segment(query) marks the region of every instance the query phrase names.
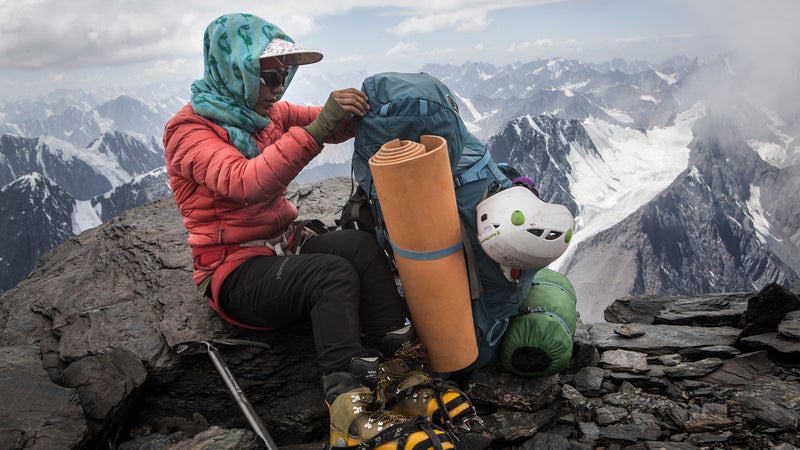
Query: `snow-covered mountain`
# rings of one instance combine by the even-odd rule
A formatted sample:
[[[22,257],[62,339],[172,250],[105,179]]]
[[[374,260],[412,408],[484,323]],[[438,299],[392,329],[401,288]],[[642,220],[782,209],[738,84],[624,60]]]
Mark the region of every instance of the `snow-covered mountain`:
[[[581,122],[545,116],[521,118],[509,124],[507,129],[490,140],[489,148],[495,158],[507,161],[536,180],[543,199],[568,206],[577,218],[576,234],[567,253],[552,266],[569,276],[578,293],[579,307],[586,321],[602,320],[602,311],[612,300],[634,294],[693,295],[697,293],[751,291],[773,281],[788,284],[798,282],[800,243],[796,222],[800,214],[800,199],[784,196],[800,186],[800,165],[781,169],[766,163],[739,132],[725,120],[709,115],[702,102],[676,117],[674,126],[637,131],[592,118]]]
[[[163,149],[155,137],[125,131],[108,131],[100,135],[84,148],[48,135],[37,137],[21,137],[7,134],[0,136],[0,213],[3,233],[14,238],[3,241],[0,247],[0,292],[12,287],[26,276],[42,254],[82,231],[100,224],[131,208],[171,194],[164,171]]]
[[[75,90],[61,90],[36,99],[3,104],[0,113],[0,179],[3,232],[15,238],[6,241],[0,249],[0,292],[12,287],[27,275],[41,254],[61,243],[68,238],[111,219],[126,210],[171,194],[164,170],[164,159],[161,136],[165,122],[185,103],[176,86],[158,85],[141,90],[142,97],[107,91],[90,92]]]
[[[800,117],[797,110],[763,96],[764,87],[753,87],[736,57],[728,54],[708,63],[677,57],[656,65],[616,61],[602,65],[589,65],[570,60],[554,59],[503,67],[474,63],[457,66],[426,66],[423,70],[443,80],[457,96],[462,116],[474,134],[486,141],[495,160],[509,163],[536,180],[545,199],[566,205],[577,216],[578,228],[569,252],[552,266],[569,275],[576,287],[584,321],[602,320],[602,310],[614,299],[634,294],[694,295],[708,292],[751,291],[773,281],[788,285],[800,281],[800,233],[796,225],[800,216],[800,203],[787,193],[798,192]]]
[[[3,231],[3,239],[0,239],[0,293],[12,287],[27,276],[40,256],[45,252],[55,247],[75,235],[72,220],[74,200],[69,194],[41,174],[27,174],[0,188],[0,227]]]
[[[32,173],[41,173],[76,198],[84,200],[104,193],[129,181],[134,177],[164,165],[164,156],[161,144],[155,137],[120,131],[110,131],[102,134],[82,149],[70,143],[48,135],[32,138],[7,135],[0,136],[0,186],[7,184],[22,176]]]
[[[762,96],[767,87],[747,84],[748,68],[733,56],[726,55],[710,62],[678,57],[656,64],[618,60],[598,65],[557,58],[503,66],[475,63],[425,66],[422,70],[442,79],[455,94],[468,129],[486,143],[496,161],[507,162],[537,181],[543,198],[566,205],[578,219],[571,249],[552,266],[567,274],[578,291],[579,307],[585,321],[602,320],[602,310],[610,300],[633,294],[693,295],[708,292],[754,290],[769,282],[796,284],[800,270],[800,205],[795,194],[800,188],[800,117],[797,106],[774,101],[782,96]],[[184,87],[159,86],[137,93],[91,93],[70,91],[34,102],[5,105],[0,112],[0,194],[4,228],[19,244],[0,248],[0,269],[21,279],[44,250],[131,207],[169,194],[160,139],[163,124],[188,98],[188,82]],[[332,89],[359,85],[368,73],[296,77],[286,99],[305,104],[320,104]],[[307,181],[349,174],[353,142],[327,147],[298,178]],[[0,283],[0,292],[17,282]]]
[[[500,131],[510,121],[525,115],[536,116],[546,114],[561,118],[582,120],[592,117],[635,128],[661,125],[670,118],[655,114],[663,99],[676,90],[679,80],[684,80],[698,69],[697,62],[682,58],[676,58],[660,65],[624,64],[617,59],[616,64],[602,65],[583,64],[575,60],[557,59],[541,60],[505,67],[477,64],[455,67],[448,65],[427,65],[423,70],[439,78],[458,94],[461,100],[467,107],[461,109],[464,120],[472,124],[471,131],[480,138],[487,139]]]
[[[19,102],[6,106],[0,116],[0,134],[22,137],[48,136],[71,143],[80,148],[88,145],[104,133],[115,131],[130,132],[147,136],[160,136],[164,125],[169,118],[184,102],[174,96],[170,96],[160,101],[150,103],[127,95],[121,95],[115,98],[97,103],[89,103],[98,99],[89,94],[78,91],[65,91],[62,98],[50,99],[39,99],[27,104]]]
[[[796,225],[800,214],[800,200],[793,194],[800,184],[796,135],[791,134],[793,116],[782,116],[745,92],[724,99],[691,95],[696,89],[690,87],[667,96],[673,106],[669,121],[659,121],[662,126],[632,127],[621,121],[593,116],[581,119],[563,119],[550,114],[518,117],[488,141],[488,146],[496,160],[508,162],[538,181],[543,198],[569,207],[577,219],[577,229],[569,251],[552,266],[567,274],[575,286],[584,320],[601,321],[603,309],[614,299],[634,294],[659,294],[692,295],[711,292],[751,291],[773,281],[789,285],[800,280],[800,234]],[[720,75],[728,72],[717,72],[720,84],[736,82]],[[662,102],[653,112],[665,116],[666,109]],[[695,103],[671,101],[679,95]]]
[[[72,237],[112,219],[125,211],[167,196],[171,195],[165,169],[159,168],[142,175],[104,194],[88,200],[77,200],[65,190],[45,176],[36,172],[27,174],[0,188],[0,225],[5,237],[0,243],[0,292],[10,289],[27,276],[39,258],[46,252]]]

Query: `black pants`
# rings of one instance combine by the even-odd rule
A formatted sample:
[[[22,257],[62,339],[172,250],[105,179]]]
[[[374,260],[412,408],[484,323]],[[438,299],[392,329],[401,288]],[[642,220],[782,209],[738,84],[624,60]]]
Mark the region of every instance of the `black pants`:
[[[324,373],[346,369],[352,358],[374,354],[383,336],[388,332],[402,327],[405,323],[406,311],[384,254],[370,234],[355,230],[337,230],[315,236],[305,243],[300,255],[252,257],[229,275],[221,287],[219,300],[224,311],[234,319],[250,325],[274,328],[310,319],[319,363]]]

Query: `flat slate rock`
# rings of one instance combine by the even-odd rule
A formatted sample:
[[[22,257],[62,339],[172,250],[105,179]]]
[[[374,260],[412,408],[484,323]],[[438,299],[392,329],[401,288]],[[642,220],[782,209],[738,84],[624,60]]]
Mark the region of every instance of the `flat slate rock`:
[[[189,439],[175,443],[169,446],[170,450],[222,449],[245,449],[258,448],[256,445],[257,437],[252,431],[244,429],[225,429],[213,426],[207,430],[199,433]]]
[[[615,300],[612,304],[607,307],[604,312],[604,319],[609,323],[628,324],[626,323],[647,324],[652,324],[654,317],[659,314],[664,304],[674,301],[674,298],[661,296],[647,295],[629,297]]]
[[[679,354],[669,354],[667,355],[662,355],[658,356],[657,361],[661,364],[665,366],[675,366],[682,362],[683,362],[683,356]]]
[[[538,432],[530,439],[522,444],[519,448],[519,450],[560,450],[571,447],[568,439],[562,436],[556,434],[543,432]]]
[[[602,394],[602,384],[607,372],[605,369],[598,367],[591,366],[582,368],[575,374],[573,381],[574,386],[584,395],[590,397],[596,397]]]
[[[788,358],[798,358],[794,361],[800,361],[800,339],[784,338],[774,332],[751,336],[741,339],[741,343],[749,347],[757,349],[765,349],[779,353]]]
[[[641,440],[658,440],[661,436],[661,430],[648,424],[614,424],[606,427],[600,427],[600,437],[614,442],[627,443],[635,443]]]
[[[747,306],[747,300],[754,294],[750,293],[724,293],[700,295],[693,297],[673,297],[646,295],[631,297],[615,300],[604,312],[604,319],[610,323],[631,323],[644,324],[671,323],[677,325],[718,325],[737,326]]]
[[[702,326],[737,326],[747,308],[748,300],[753,295],[748,293],[738,293],[723,295],[712,295],[694,298],[684,298],[665,303],[660,312],[655,315],[652,323],[659,324]]]
[[[483,434],[487,433],[492,436],[493,440],[510,441],[531,437],[535,435],[537,431],[537,426],[534,420],[536,413],[526,412],[515,411],[511,412],[499,412],[483,417],[484,427]]]
[[[684,362],[672,367],[666,367],[663,372],[668,376],[674,378],[687,378],[700,377],[711,373],[723,365],[724,361],[718,358],[709,358],[694,362]]]
[[[797,383],[791,383],[773,378],[761,378],[751,382],[738,396],[743,409],[769,424],[782,430],[800,430],[800,390]]]
[[[561,390],[559,386],[558,375],[542,378],[529,378],[519,377],[491,366],[487,366],[478,370],[471,376],[467,386],[466,392],[473,401],[494,403],[504,407],[525,411],[533,411],[543,408],[556,399]]]
[[[600,364],[601,367],[612,371],[639,374],[650,371],[647,361],[647,355],[644,353],[620,349],[606,351],[601,355]]]
[[[678,353],[684,360],[693,361],[714,357],[722,359],[728,359],[740,355],[741,351],[735,347],[724,345],[718,345],[714,346],[710,346],[693,348],[682,349]]]
[[[645,332],[640,326],[633,324],[624,324],[615,328],[614,332],[622,337],[631,338],[639,337],[645,334]]]
[[[717,370],[697,380],[726,386],[733,386],[746,385],[753,379],[763,375],[768,375],[777,369],[774,363],[769,359],[766,350],[741,355],[725,361]]]
[[[614,330],[618,325],[610,323],[596,323],[588,330],[592,340],[601,352],[606,350],[619,349],[642,352],[652,355],[661,355],[675,353],[682,349],[694,347],[704,347],[718,345],[730,346],[735,343],[740,330],[732,327],[699,327],[664,325],[639,325],[646,333],[638,338],[624,338],[616,334]]]

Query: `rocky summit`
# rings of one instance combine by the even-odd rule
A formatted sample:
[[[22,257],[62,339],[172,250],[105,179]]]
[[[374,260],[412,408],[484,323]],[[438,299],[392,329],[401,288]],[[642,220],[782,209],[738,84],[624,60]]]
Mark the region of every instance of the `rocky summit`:
[[[267,332],[238,330],[218,319],[190,283],[192,263],[181,218],[172,200],[168,198],[132,210],[105,224],[82,233],[43,256],[30,276],[0,299],[0,449],[246,449],[263,447],[204,349],[212,342],[276,443],[284,449],[321,449],[329,426],[308,326],[304,325]],[[700,297],[637,297],[618,299],[605,310],[605,323],[578,323],[571,364],[559,374],[545,378],[524,378],[490,366],[476,371],[461,385],[475,404],[481,420],[460,436],[459,449],[588,449],[797,448],[800,444],[800,301],[798,289],[769,284],[754,292],[710,294]],[[293,185],[290,194],[304,218],[319,218],[332,226],[352,187],[348,179],[331,179],[320,183]],[[187,348],[202,350],[178,353]]]

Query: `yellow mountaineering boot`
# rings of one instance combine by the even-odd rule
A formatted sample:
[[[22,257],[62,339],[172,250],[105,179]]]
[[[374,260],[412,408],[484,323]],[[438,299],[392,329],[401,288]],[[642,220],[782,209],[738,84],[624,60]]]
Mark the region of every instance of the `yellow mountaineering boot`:
[[[415,352],[407,346],[398,352],[397,357],[380,364],[378,368],[376,391],[381,402],[385,403],[387,409],[399,414],[411,417],[416,416],[427,416],[434,425],[447,428],[464,424],[469,420],[477,418],[476,411],[466,394],[457,388],[432,375],[424,366],[420,360],[407,357]]]
[[[375,405],[380,405],[369,388],[362,387],[347,392],[338,396],[330,406],[330,447],[334,449],[341,448],[349,448],[383,450],[454,450],[455,447],[449,434],[443,430],[431,425],[425,417],[410,418],[384,409],[370,410]]]

